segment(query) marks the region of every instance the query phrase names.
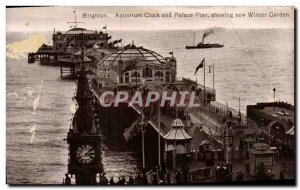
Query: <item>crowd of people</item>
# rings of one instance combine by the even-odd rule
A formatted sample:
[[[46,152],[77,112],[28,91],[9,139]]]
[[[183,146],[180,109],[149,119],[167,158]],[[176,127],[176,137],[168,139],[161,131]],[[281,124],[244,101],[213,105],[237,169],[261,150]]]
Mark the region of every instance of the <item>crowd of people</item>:
[[[144,185],[148,184],[148,181],[146,176],[142,174],[138,174],[135,179],[133,176],[129,176],[128,180],[126,180],[125,176],[119,177],[117,181],[115,181],[114,177],[111,177],[109,181],[105,174],[106,173],[104,173],[100,175],[98,184],[101,185],[136,185]]]
[[[157,175],[156,171],[154,168],[153,173],[151,171],[146,174],[144,173],[138,173],[135,177],[130,175],[126,180],[125,176],[120,177],[116,180],[113,176],[108,179],[106,176],[106,173],[101,173],[97,178],[96,183],[100,185],[145,185],[152,184],[150,185],[165,184],[185,184],[189,183],[188,178],[189,167],[183,166],[181,168],[172,173],[168,172],[161,172]],[[72,184],[70,175],[69,174],[65,174],[64,184],[68,185]]]
[[[232,166],[228,164],[219,165],[219,163],[216,167],[216,180],[220,182],[220,181],[224,182],[222,181],[232,181]]]

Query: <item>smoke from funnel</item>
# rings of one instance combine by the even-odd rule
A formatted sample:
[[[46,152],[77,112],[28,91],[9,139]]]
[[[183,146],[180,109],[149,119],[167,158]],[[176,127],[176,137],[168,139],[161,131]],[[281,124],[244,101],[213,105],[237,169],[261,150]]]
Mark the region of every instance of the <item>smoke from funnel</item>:
[[[207,30],[209,31],[205,31],[204,35],[203,33],[202,43],[204,43],[204,39],[211,34],[215,32],[211,29]]]

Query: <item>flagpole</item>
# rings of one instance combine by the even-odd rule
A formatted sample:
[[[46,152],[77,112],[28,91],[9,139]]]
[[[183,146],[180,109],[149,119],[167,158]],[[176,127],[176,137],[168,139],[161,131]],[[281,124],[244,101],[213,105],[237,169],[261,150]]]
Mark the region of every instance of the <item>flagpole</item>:
[[[145,169],[145,156],[144,141],[144,114],[142,110],[142,124],[141,122],[142,126],[142,159],[143,163],[142,161],[143,167],[143,173]]]
[[[204,92],[203,90],[204,94],[203,99],[204,100],[204,104],[203,104],[205,108],[205,98],[206,100],[205,95],[206,94],[205,91],[206,91],[205,88],[205,57],[204,59],[204,64],[203,62],[204,66],[203,64],[204,68]]]
[[[136,92],[137,90],[137,77],[138,79],[137,75],[138,75],[137,69],[137,65],[135,65],[135,71],[136,73],[135,72],[136,76],[136,83],[135,81],[136,88]],[[135,64],[137,63],[135,58]]]
[[[160,172],[161,160],[161,147],[160,132],[160,126],[161,125],[160,121],[161,123],[160,119],[161,121],[160,114],[160,107],[159,100],[157,104],[158,104],[158,169]]]
[[[215,89],[214,85],[215,81],[214,80],[215,80],[214,75],[214,62],[213,64],[213,89]]]
[[[196,87],[198,87],[198,77],[196,72]]]
[[[77,29],[77,22],[76,11],[75,10],[73,11],[75,15],[75,26]]]

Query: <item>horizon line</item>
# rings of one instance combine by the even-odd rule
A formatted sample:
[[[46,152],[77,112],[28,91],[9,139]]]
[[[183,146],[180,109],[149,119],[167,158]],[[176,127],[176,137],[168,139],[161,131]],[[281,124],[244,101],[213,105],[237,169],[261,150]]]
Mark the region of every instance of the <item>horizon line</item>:
[[[111,29],[106,33],[109,33],[109,31],[171,31],[173,30],[178,31],[183,30],[189,30],[193,31],[200,30],[217,29],[228,30],[259,30],[276,29],[284,29],[295,30],[295,28],[285,27],[275,27],[257,28],[235,28],[217,27],[212,27],[208,28],[190,29],[121,29]],[[6,32],[53,32],[53,30],[30,30],[26,31],[22,30],[6,30]],[[69,30],[56,30],[56,29],[54,30],[61,32],[65,32]],[[102,30],[96,29],[97,31],[101,31]],[[94,30],[92,29],[86,29],[89,30]],[[78,28],[80,28],[79,26]]]

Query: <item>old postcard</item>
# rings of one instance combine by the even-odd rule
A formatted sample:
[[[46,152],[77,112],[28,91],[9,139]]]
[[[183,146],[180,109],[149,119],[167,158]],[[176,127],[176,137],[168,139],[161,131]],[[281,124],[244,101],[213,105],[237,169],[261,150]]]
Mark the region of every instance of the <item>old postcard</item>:
[[[54,6],[50,7],[6,7],[6,175],[8,184],[105,185],[146,185],[257,184],[295,184],[295,68],[295,7],[144,7],[74,7]]]

